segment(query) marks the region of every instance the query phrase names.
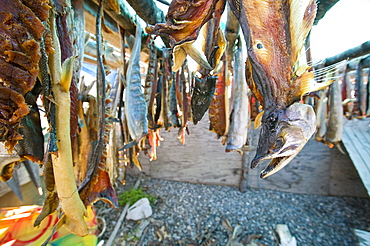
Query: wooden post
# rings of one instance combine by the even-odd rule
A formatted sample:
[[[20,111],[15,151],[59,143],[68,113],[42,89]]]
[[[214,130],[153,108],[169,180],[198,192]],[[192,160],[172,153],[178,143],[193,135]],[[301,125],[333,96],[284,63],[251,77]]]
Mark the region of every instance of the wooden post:
[[[247,181],[248,169],[248,165],[250,161],[250,157],[249,159],[250,154],[249,151],[243,151],[243,153],[241,162],[241,173],[240,178],[239,191],[243,193],[245,193],[247,188]]]

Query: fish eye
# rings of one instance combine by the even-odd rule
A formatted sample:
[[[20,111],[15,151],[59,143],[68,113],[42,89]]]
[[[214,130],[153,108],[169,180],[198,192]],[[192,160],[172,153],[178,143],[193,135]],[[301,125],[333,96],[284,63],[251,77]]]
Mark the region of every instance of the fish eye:
[[[275,128],[276,124],[278,120],[276,116],[274,115],[269,116],[266,120],[267,125],[268,125],[270,130],[274,128]]]
[[[257,49],[262,49],[263,47],[264,46],[260,43],[259,43],[256,45]]]

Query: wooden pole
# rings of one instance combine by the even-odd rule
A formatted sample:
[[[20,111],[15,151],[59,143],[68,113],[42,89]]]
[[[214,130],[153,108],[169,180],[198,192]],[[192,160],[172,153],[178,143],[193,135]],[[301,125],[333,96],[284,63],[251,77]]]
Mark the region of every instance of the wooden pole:
[[[339,62],[347,59],[351,59],[359,57],[370,53],[370,41],[367,41],[358,46],[347,50],[341,53],[331,57],[326,58],[321,64],[323,64],[324,67],[332,65]]]
[[[243,193],[247,192],[246,191],[247,185],[247,183],[248,165],[250,161],[249,155],[250,155],[248,151],[243,151],[243,153],[241,162],[241,173],[239,187],[239,191]]]
[[[136,12],[136,14],[146,22],[151,25],[154,25],[158,23],[165,23],[166,21],[163,11],[157,7],[153,0],[143,0],[139,1],[135,0],[126,0]],[[168,48],[169,46],[169,41],[170,41],[168,37],[162,37],[162,39],[166,45]]]

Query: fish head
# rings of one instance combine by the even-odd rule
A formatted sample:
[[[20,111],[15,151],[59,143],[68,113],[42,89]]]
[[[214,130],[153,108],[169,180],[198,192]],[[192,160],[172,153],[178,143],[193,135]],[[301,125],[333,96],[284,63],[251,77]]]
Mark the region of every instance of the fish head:
[[[316,119],[314,111],[312,107],[308,105],[299,103],[295,103],[286,108],[278,107],[269,108],[265,111],[261,121],[262,128],[260,134],[257,150],[254,158],[251,163],[251,168],[255,168],[259,163],[265,160],[271,160],[267,167],[260,174],[261,178],[267,177],[277,172],[289,163],[302,149],[307,142],[311,137],[315,130]]]

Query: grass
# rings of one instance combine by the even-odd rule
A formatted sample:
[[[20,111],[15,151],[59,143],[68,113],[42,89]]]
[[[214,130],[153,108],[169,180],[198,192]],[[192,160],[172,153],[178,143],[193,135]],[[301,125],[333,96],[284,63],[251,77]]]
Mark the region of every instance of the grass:
[[[119,195],[118,196],[118,201],[120,206],[125,206],[128,202],[131,206],[132,205],[139,200],[143,198],[148,198],[149,201],[152,206],[157,199],[157,197],[155,196],[150,194],[146,194],[142,189],[142,188],[137,189],[131,188],[130,190],[126,191]]]

